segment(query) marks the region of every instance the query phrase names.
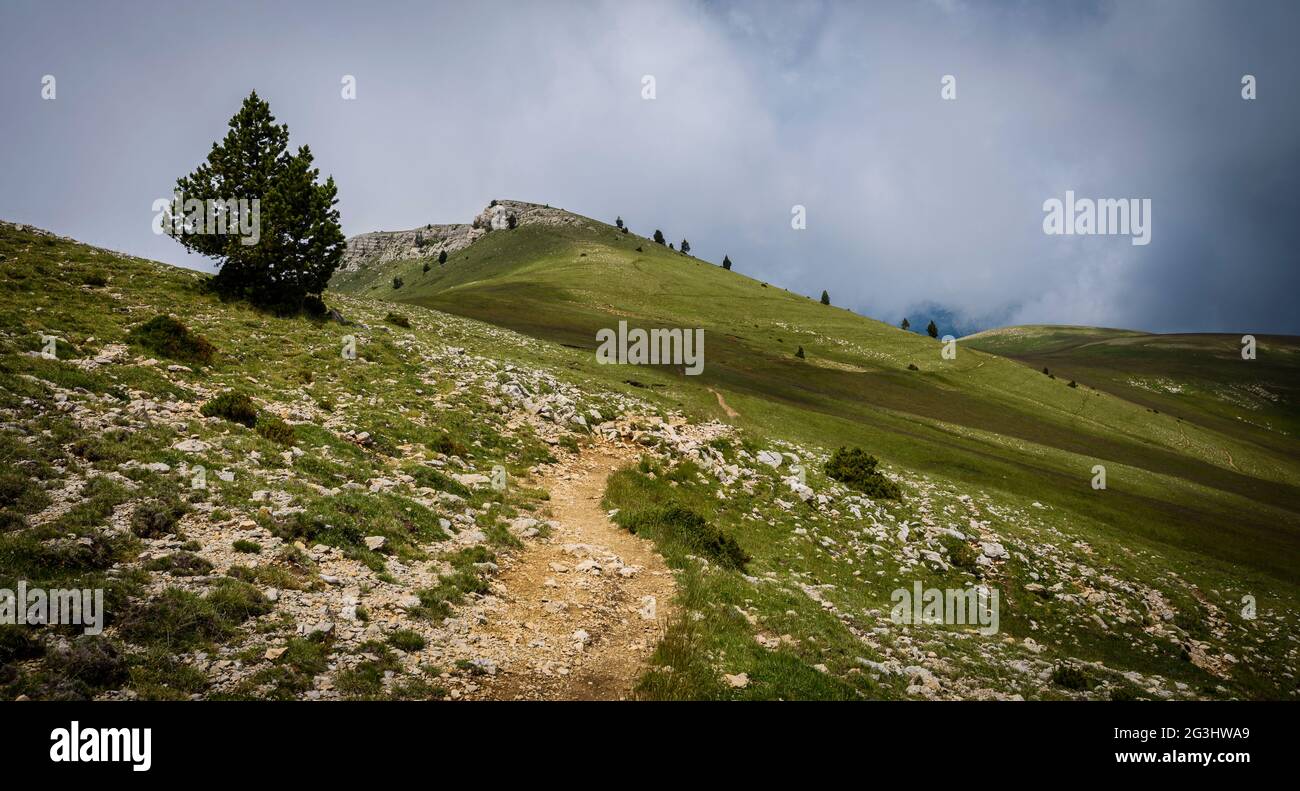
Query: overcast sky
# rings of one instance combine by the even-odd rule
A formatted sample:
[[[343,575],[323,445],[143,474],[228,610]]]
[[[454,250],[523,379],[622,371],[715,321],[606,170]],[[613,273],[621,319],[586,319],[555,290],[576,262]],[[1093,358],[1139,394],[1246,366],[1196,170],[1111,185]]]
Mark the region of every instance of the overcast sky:
[[[494,197],[547,203],[611,222],[619,214],[639,233],[689,239],[694,253],[715,263],[728,253],[739,271],[813,296],[828,288],[834,302],[892,323],[942,305],[968,325],[1071,323],[1165,331],[1300,332],[1300,100],[1300,2],[843,2],[566,2],[254,3],[6,2],[0,3],[0,219],[29,223],[96,244],[182,265],[203,267],[169,239],[151,234],[152,204],[201,161],[247,93],[256,90],[338,184],[345,233],[468,220]],[[1043,202],[1068,191],[1087,198],[1150,198],[1151,244],[1136,247],[1127,236],[1046,236]],[[357,99],[340,97],[343,75],[356,76]],[[807,229],[790,227],[794,205],[806,206]],[[1241,98],[1245,73],[1257,78],[1257,99]],[[43,75],[56,77],[56,99],[42,100]],[[944,74],[956,78],[956,99],[940,97]],[[643,75],[655,76],[656,99],[643,99]]]

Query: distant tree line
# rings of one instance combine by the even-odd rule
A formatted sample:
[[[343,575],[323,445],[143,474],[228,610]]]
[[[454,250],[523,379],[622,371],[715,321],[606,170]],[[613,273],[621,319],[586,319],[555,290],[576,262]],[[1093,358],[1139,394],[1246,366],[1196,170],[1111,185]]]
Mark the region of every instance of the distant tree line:
[[[656,229],[651,237],[654,242],[671,250],[678,251],[685,255],[689,255],[692,249],[688,240],[683,238],[679,247],[675,247],[673,243],[669,242],[661,229]],[[629,233],[629,228],[621,216],[616,216],[615,225],[618,230],[624,234]],[[732,268],[732,263],[729,257],[725,255],[721,267],[729,272]],[[636,251],[643,252],[639,246]]]

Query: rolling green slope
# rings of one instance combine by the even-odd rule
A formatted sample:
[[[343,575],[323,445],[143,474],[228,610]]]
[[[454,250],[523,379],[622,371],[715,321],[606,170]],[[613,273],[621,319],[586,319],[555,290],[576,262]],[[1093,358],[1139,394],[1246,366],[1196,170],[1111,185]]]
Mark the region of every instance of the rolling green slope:
[[[1011,358],[1038,370],[1045,368],[1060,379],[1071,379],[1175,418],[1284,454],[1295,453],[1295,438],[1300,431],[1300,339],[1284,336],[1257,335],[1255,360],[1242,359],[1242,335],[1212,334],[1180,334],[1158,335],[1119,330],[1072,327],[1023,326],[998,329],[970,336],[961,341],[970,347]]]
[[[1049,503],[1126,539],[1142,538],[1167,548],[1206,553],[1289,580],[1300,557],[1300,474],[1291,433],[1279,433],[1267,439],[1208,421],[1188,420],[1080,373],[1077,388],[1000,355],[979,351],[981,343],[961,341],[955,360],[942,359],[940,343],[714,266],[590,219],[571,226],[528,225],[494,232],[424,273],[424,259],[399,261],[340,277],[333,286],[343,292],[434,308],[494,323],[583,351],[570,364],[614,384],[659,391],[685,408],[725,418],[713,390],[740,414],[731,420],[761,435],[829,447],[855,442],[906,468]],[[595,365],[596,331],[621,321],[640,327],[704,327],[706,368],[699,377],[685,377],[678,369]],[[1295,385],[1294,369],[1260,366],[1239,370],[1241,387],[1268,387],[1275,377]],[[1094,464],[1107,466],[1108,488],[1098,492],[1090,485]],[[1088,330],[1116,343],[1140,334]]]

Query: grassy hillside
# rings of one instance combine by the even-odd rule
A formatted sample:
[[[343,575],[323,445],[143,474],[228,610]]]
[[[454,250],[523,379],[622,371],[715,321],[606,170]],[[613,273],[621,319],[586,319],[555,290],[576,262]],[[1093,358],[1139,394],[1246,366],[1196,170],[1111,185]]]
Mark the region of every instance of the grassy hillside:
[[[899,465],[954,481],[1052,503],[1118,537],[1147,539],[1162,547],[1214,555],[1287,581],[1300,554],[1300,471],[1289,435],[1265,444],[1243,433],[1191,422],[1084,382],[1077,388],[960,341],[956,360],[942,360],[939,343],[722,269],[592,220],[578,226],[530,226],[495,232],[425,273],[423,260],[397,262],[341,280],[336,286],[344,292],[430,307],[479,319],[583,350],[595,349],[595,331],[624,319],[639,327],[705,327],[707,360],[703,376],[686,378],[674,370],[596,366],[589,355],[576,355],[577,365],[615,385],[626,380],[663,389],[684,406],[724,417],[709,388],[722,392],[741,425],[760,434],[829,447],[852,440]],[[1102,493],[1090,488],[1094,464],[1107,466],[1108,488]],[[1242,387],[1272,370],[1261,366],[1240,371]]]
[[[536,512],[546,493],[518,485],[499,491],[483,484],[498,463],[517,481],[575,439],[557,423],[541,431],[509,410],[498,393],[507,382],[575,408],[618,411],[618,401],[588,395],[529,369],[502,370],[497,362],[528,346],[527,339],[448,316],[392,314],[390,306],[332,297],[348,322],[270,316],[240,303],[224,303],[205,287],[208,276],[95,248],[0,222],[0,588],[104,588],[108,628],[99,636],[84,635],[81,627],[0,625],[0,698],[345,698],[458,696],[474,680],[456,668],[476,655],[455,641],[472,604],[485,590],[497,556],[521,545],[513,520]],[[230,392],[248,395],[251,414],[215,409]],[[162,316],[182,321],[154,334],[139,332]],[[57,338],[54,356],[43,356],[45,337]],[[342,354],[351,338],[356,356]]]
[[[671,529],[657,526],[655,514],[678,506],[710,515],[781,579],[794,579],[799,592],[755,598],[754,588],[729,576],[687,576],[687,600],[700,603],[703,619],[678,623],[656,657],[661,666],[692,671],[646,677],[651,695],[671,697],[727,696],[710,668],[697,673],[698,653],[771,657],[753,648],[751,629],[715,609],[728,603],[768,627],[768,638],[804,635],[832,653],[861,651],[890,588],[916,578],[992,580],[1009,592],[1013,641],[1104,668],[1127,667],[1160,674],[1196,694],[1294,695],[1296,650],[1278,624],[1296,619],[1295,561],[1300,559],[1300,470],[1292,434],[1279,431],[1266,442],[1239,427],[1194,422],[1082,379],[1080,385],[959,341],[956,359],[944,360],[939,343],[716,267],[593,220],[566,226],[529,226],[493,232],[441,265],[414,259],[363,270],[335,283],[340,291],[470,316],[549,340],[574,374],[738,427],[749,447],[787,447],[818,464],[838,445],[859,445],[878,455],[908,488],[904,504],[876,515],[923,532],[942,563],[918,568],[908,529],[895,536],[874,517],[866,533],[839,507],[788,511],[779,496],[758,497],[685,474],[666,482],[663,471],[629,471],[612,482],[607,502],[635,527],[648,520],[670,561],[676,551]],[[594,362],[595,333],[622,320],[641,327],[705,328],[706,371],[692,378],[671,367],[600,366]],[[967,565],[935,530],[954,530],[970,539],[971,528],[1022,548],[992,575]],[[993,675],[1010,681],[1017,659],[989,655],[989,646],[942,639],[934,649],[980,682]],[[1248,387],[1297,382],[1293,369],[1219,369],[1223,382]],[[796,669],[766,667],[764,676],[786,678],[783,695],[834,695]],[[1040,683],[1022,690],[1027,697],[1059,694],[1055,673],[1040,656],[1027,659]],[[1279,621],[1256,631],[1241,602],[1262,592]],[[1052,577],[1044,565],[1071,579],[1076,595],[1029,595]],[[897,677],[870,662],[857,668],[878,680]],[[1200,641],[1219,642],[1220,658],[1206,662]],[[1097,464],[1106,468],[1107,488],[1090,485]],[[791,520],[812,543],[809,553],[790,532]],[[914,674],[901,694],[927,694]],[[820,607],[812,615],[794,605],[815,596]],[[976,682],[959,693],[965,698],[989,693]],[[747,696],[772,696],[771,686]],[[1118,599],[1132,606],[1109,610]]]
[[[1046,368],[1059,378],[1071,379],[1182,420],[1284,454],[1293,454],[1300,431],[1300,338],[1264,335],[1256,336],[1256,359],[1242,359],[1242,336],[1221,334],[1178,334],[1160,335],[1093,328],[1025,326],[988,331],[962,339],[968,346],[1017,360],[1034,369]]]
[[[110,622],[98,639],[74,629],[0,626],[0,697],[445,698],[482,695],[492,647],[472,637],[501,613],[497,569],[548,536],[547,496],[533,476],[554,461],[561,473],[594,442],[639,448],[640,462],[612,475],[603,504],[622,527],[654,542],[675,574],[679,603],[636,694],[649,698],[1294,698],[1298,649],[1296,456],[1087,387],[1072,388],[1013,361],[960,346],[956,361],[942,360],[937,343],[762,284],[593,222],[492,232],[426,275],[419,260],[347,275],[326,300],[350,322],[276,317],[215,298],[201,275],[0,224],[0,584],[106,587]],[[706,327],[706,372],[596,365],[593,332],[622,318],[639,325]],[[893,623],[891,592],[917,584],[945,588],[987,587],[1001,592],[1001,630],[987,637],[963,625]],[[874,452],[899,499],[866,494],[827,476],[826,461],[840,444]],[[480,477],[502,464],[513,484],[497,492]],[[1109,488],[1089,485],[1093,464],[1107,465]],[[249,415],[232,410],[228,391],[249,395]],[[55,358],[41,356],[47,335],[57,338]],[[340,354],[351,337],[357,358]],[[192,486],[201,465],[208,485]]]

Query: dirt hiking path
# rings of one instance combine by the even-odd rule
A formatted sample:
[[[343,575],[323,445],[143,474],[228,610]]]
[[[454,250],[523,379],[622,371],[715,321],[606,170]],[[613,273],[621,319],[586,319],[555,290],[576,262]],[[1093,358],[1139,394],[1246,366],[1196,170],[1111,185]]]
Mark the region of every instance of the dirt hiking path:
[[[736,418],[740,417],[739,413],[732,408],[725,400],[722,393],[712,388],[708,388],[716,397],[719,406],[723,409],[725,414],[731,418]]]
[[[496,674],[486,677],[474,698],[507,700],[628,699],[670,617],[675,590],[675,578],[649,541],[640,539],[610,521],[601,505],[609,474],[639,458],[634,448],[601,442],[573,461],[551,472],[539,482],[550,493],[549,518],[557,524],[549,537],[529,542],[521,552],[506,560],[496,580],[506,589],[497,608],[486,613],[486,622],[472,626],[470,640],[477,643],[479,654],[496,662]]]

